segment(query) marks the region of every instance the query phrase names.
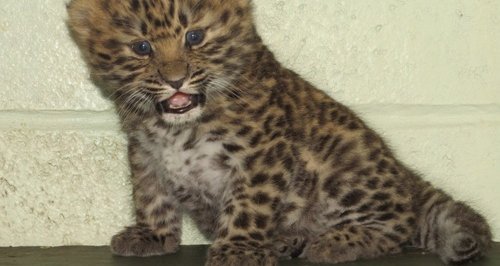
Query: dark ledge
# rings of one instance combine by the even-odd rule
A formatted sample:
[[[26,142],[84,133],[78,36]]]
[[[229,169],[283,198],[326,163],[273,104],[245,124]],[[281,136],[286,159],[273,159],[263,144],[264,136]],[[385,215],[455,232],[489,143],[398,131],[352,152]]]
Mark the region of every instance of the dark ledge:
[[[69,247],[47,248],[32,247],[14,248],[0,248],[0,265],[5,266],[31,265],[36,266],[71,266],[75,265],[88,266],[161,266],[198,266],[203,264],[207,248],[206,246],[183,246],[177,254],[166,256],[143,258],[129,258],[119,257],[111,255],[108,247]],[[379,259],[342,264],[342,265],[359,266],[398,266],[402,265],[407,266],[443,266],[440,260],[434,255],[426,254],[416,251],[409,251],[403,254],[385,257]],[[495,243],[493,248],[487,257],[479,261],[467,264],[473,266],[496,266],[500,265],[500,243]],[[280,262],[280,266],[311,266],[318,265],[295,259],[297,260],[284,261]]]

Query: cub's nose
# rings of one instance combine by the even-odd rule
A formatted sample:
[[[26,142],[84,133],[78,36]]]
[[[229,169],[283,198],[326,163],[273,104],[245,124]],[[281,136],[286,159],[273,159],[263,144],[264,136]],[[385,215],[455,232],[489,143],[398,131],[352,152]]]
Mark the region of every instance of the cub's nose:
[[[181,88],[185,81],[185,78],[181,78],[181,79],[174,81],[166,80],[165,82],[171,86],[173,88],[177,90],[179,90]]]
[[[164,81],[168,84],[174,89],[178,90],[181,88],[185,81],[189,71],[189,65],[184,61],[171,61],[162,64],[158,69],[159,73]]]

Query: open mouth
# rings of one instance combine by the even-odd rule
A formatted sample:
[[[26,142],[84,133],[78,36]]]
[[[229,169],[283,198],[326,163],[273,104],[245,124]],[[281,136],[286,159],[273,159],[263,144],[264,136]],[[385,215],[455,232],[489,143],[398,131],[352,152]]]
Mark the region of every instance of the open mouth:
[[[207,98],[202,94],[186,94],[181,92],[177,92],[172,96],[168,99],[163,101],[156,104],[156,108],[159,114],[163,114],[167,113],[172,114],[184,114],[197,107],[204,104]]]

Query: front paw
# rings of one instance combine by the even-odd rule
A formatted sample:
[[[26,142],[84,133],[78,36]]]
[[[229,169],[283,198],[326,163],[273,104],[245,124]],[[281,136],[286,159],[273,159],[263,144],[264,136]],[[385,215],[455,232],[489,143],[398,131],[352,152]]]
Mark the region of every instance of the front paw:
[[[140,257],[155,256],[171,253],[175,253],[179,247],[179,241],[171,237],[160,237],[154,234],[154,232],[147,227],[143,226],[135,226],[131,227],[128,227],[113,237],[111,243],[111,250],[113,254],[124,256],[136,256]]]
[[[225,244],[217,244],[211,247],[209,250],[207,258],[206,266],[274,266],[278,265],[277,258],[271,251],[271,249],[265,248],[257,248],[245,245],[236,245],[239,243],[229,243]]]

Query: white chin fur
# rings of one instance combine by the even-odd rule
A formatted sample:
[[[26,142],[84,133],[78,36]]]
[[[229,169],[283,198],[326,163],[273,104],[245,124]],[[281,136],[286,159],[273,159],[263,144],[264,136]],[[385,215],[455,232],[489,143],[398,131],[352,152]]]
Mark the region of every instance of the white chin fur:
[[[170,124],[175,124],[179,125],[180,124],[184,124],[196,121],[202,114],[202,107],[198,106],[193,109],[183,114],[176,114],[166,113],[162,114],[162,119],[166,122]]]

